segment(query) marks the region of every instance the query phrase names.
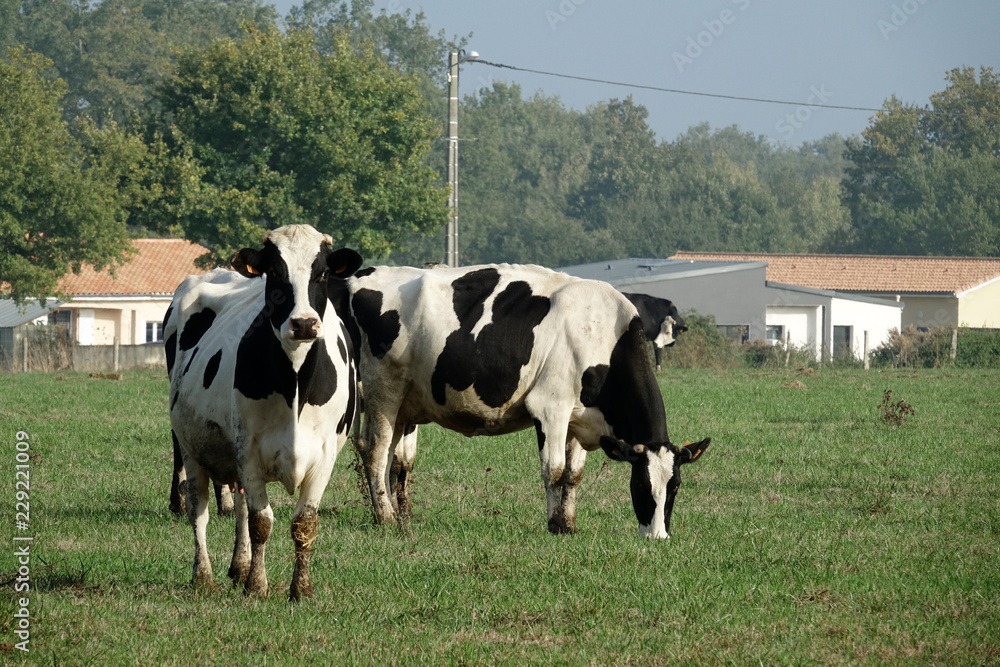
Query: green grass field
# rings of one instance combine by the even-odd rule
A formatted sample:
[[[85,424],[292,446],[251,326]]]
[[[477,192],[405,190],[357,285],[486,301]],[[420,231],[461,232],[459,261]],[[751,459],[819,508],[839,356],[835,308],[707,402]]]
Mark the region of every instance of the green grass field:
[[[470,440],[434,427],[423,427],[413,481],[414,517],[405,527],[373,528],[352,464],[353,451],[344,448],[324,499],[312,566],[315,598],[293,607],[286,599],[293,558],[288,522],[294,503],[276,484],[269,487],[277,521],[268,548],[269,599],[247,599],[225,579],[235,522],[212,515],[208,540],[220,593],[198,593],[190,587],[193,541],[189,525],[167,511],[171,460],[165,372],[126,373],[121,380],[92,379],[84,375],[4,375],[0,387],[3,455],[0,573],[3,583],[0,663],[65,664],[502,664],[1000,664],[1000,378],[996,371],[819,371],[814,373],[674,371],[660,375],[673,440],[711,438],[714,443],[697,464],[686,466],[669,542],[640,541],[628,494],[628,468],[595,451],[589,458],[579,497],[579,534],[559,537],[547,533],[534,432]],[[14,535],[30,536],[30,654],[16,650],[17,564]],[[19,430],[30,433],[30,528],[15,530],[15,446]],[[916,410],[900,427],[884,422],[878,404],[887,388]]]

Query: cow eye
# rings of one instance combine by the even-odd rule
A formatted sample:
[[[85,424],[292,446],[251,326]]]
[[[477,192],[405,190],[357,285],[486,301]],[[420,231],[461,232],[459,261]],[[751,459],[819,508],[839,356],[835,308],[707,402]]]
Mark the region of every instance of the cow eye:
[[[328,279],[329,273],[329,269],[324,269],[319,275],[317,279],[319,281],[325,281]]]

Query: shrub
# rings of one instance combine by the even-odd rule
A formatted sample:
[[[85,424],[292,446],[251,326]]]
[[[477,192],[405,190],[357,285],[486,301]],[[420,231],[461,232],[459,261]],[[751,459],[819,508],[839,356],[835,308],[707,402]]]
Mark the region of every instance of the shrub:
[[[935,368],[953,364],[963,368],[1000,368],[1000,330],[960,328],[958,332],[956,358],[951,360],[951,346],[952,328],[946,327],[919,329],[911,325],[900,332],[894,329],[890,334],[888,341],[875,349],[872,354],[872,365],[886,367]]]
[[[714,316],[700,316],[695,310],[682,314],[688,330],[677,337],[675,344],[666,350],[662,362],[663,367],[682,368],[710,368],[719,369],[730,368],[742,365],[740,348],[718,331]]]

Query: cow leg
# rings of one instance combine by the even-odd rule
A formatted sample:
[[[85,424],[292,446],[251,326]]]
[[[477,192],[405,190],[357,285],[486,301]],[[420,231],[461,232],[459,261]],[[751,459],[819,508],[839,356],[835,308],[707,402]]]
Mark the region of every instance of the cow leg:
[[[417,425],[407,425],[404,430],[400,443],[396,446],[389,475],[389,485],[398,514],[402,519],[409,518],[412,514],[412,505],[409,480],[416,454],[417,434]]]
[[[227,485],[222,485],[215,483],[214,488],[218,514],[221,516],[228,516],[234,513],[234,503],[233,496]]]
[[[654,344],[654,351],[655,367],[657,371],[662,370],[661,365],[661,360],[663,348],[658,346]]]
[[[568,419],[556,414],[551,410],[545,410],[540,413],[543,417],[535,419],[536,431],[538,438],[542,480],[546,491],[548,526],[549,531],[555,534],[573,533],[573,528],[567,524],[564,514],[561,493],[566,465],[566,442]],[[529,412],[532,406],[527,405]]]
[[[319,519],[317,510],[330,478],[336,458],[346,441],[346,435],[338,435],[335,450],[328,457],[323,466],[319,466],[305,476],[300,486],[298,503],[291,521],[291,534],[295,549],[295,561],[289,595],[291,601],[297,601],[304,597],[311,598],[313,594],[310,572],[310,556],[313,544],[318,534]],[[327,446],[333,444],[328,441]]]
[[[210,561],[207,549],[206,530],[209,516],[208,507],[208,492],[209,478],[206,470],[196,463],[190,460],[186,461],[187,479],[186,509],[189,521],[194,531],[195,551],[195,556],[193,568],[193,582],[196,587],[211,590],[216,590]]]
[[[368,480],[376,524],[392,524],[395,520],[395,513],[388,488],[388,462],[392,451],[393,439],[399,439],[392,426],[394,420],[374,409],[372,405],[367,405],[364,425],[363,460]]]
[[[240,584],[245,584],[251,565],[251,551],[248,516],[248,510],[245,495],[240,493],[235,493],[236,530],[234,549],[228,575],[233,581],[234,586]]]
[[[244,483],[244,494],[248,509],[248,528],[251,556],[250,568],[245,581],[245,594],[250,595],[266,596],[268,592],[268,582],[266,572],[266,544],[273,526],[273,513],[269,503],[264,482],[256,477],[246,477],[241,472],[241,479]]]
[[[186,478],[187,478],[182,455],[176,436],[172,428],[171,433],[173,445],[173,455],[174,459],[172,480],[170,490],[170,495],[169,510],[173,513],[179,516],[186,514],[185,494]]]
[[[566,445],[566,466],[563,473],[561,511],[568,532],[576,532],[576,489],[581,480],[587,453],[575,438],[570,437]]]

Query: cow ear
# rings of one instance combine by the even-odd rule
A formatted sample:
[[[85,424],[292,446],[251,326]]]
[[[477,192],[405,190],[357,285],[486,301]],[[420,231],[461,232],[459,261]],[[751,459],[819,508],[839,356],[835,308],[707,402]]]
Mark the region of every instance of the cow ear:
[[[329,254],[327,258],[327,265],[334,277],[341,278],[346,278],[354,274],[363,263],[363,258],[354,250],[346,248],[341,248]]]
[[[679,457],[679,465],[696,461],[710,444],[712,438],[708,438],[696,443],[685,443],[684,446],[677,448],[677,453]]]
[[[641,455],[645,453],[645,448],[642,444],[633,446],[615,438],[608,436],[602,436],[600,439],[600,445],[610,459],[632,463],[640,459]]]
[[[260,252],[256,250],[248,248],[244,248],[236,253],[231,260],[231,264],[234,270],[246,277],[251,278],[258,277],[264,272],[261,263],[262,257]]]

